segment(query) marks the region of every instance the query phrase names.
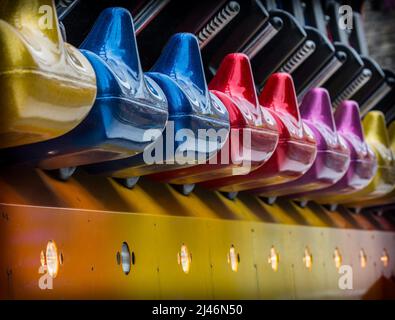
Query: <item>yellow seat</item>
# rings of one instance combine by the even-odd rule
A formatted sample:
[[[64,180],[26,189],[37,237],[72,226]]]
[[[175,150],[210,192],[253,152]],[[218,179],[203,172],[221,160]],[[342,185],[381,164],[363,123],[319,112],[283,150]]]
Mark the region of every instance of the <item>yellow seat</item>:
[[[1,89],[0,100],[0,148],[6,148],[43,141],[62,135],[77,126],[90,110],[94,102],[96,94],[96,80],[94,71],[86,58],[75,48],[63,41],[60,31],[55,6],[53,0],[0,0],[0,85]]]
[[[382,197],[394,190],[394,162],[390,146],[390,142],[387,128],[386,127],[384,114],[379,111],[370,111],[365,117],[363,121],[363,127],[365,135],[365,139],[376,155],[377,159],[377,169],[376,174],[367,187],[357,192],[345,196],[339,203],[342,203],[350,207],[364,207],[368,202]]]
[[[391,177],[393,186],[392,190],[387,194],[377,199],[374,199],[368,202],[364,203],[364,206],[368,207],[375,206],[379,206],[388,204],[395,203],[395,121],[393,121],[388,128],[390,143],[390,145],[393,157],[392,168],[392,173]]]

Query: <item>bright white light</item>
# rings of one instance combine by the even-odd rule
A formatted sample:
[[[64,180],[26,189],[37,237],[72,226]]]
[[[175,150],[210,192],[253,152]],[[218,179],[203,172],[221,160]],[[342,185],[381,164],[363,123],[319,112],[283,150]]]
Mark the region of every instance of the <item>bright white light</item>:
[[[54,241],[50,240],[47,245],[45,257],[47,268],[48,273],[52,278],[56,278],[57,275],[59,270],[59,265],[58,252],[57,247]]]
[[[238,268],[239,258],[233,245],[232,245],[229,251],[228,258],[228,262],[230,265],[233,272],[237,272],[238,270]]]
[[[313,257],[308,247],[306,247],[304,253],[303,262],[306,268],[310,271],[312,270],[313,258]]]
[[[335,266],[338,270],[342,265],[342,256],[339,249],[337,248],[335,248],[334,254],[333,256],[335,264]]]
[[[268,263],[269,263],[273,271],[278,271],[279,265],[279,255],[273,245],[270,250],[270,254],[268,259]]]
[[[179,253],[178,254],[178,264],[182,266],[181,267],[184,273],[188,274],[190,270],[191,260],[191,255],[186,245],[184,244],[183,244]]]
[[[367,256],[364,250],[365,249],[361,249],[359,254],[360,260],[360,264],[361,268],[366,268],[367,264]]]
[[[121,256],[122,269],[125,274],[127,275],[130,273],[131,269],[131,259],[130,250],[128,245],[125,241],[122,245]]]

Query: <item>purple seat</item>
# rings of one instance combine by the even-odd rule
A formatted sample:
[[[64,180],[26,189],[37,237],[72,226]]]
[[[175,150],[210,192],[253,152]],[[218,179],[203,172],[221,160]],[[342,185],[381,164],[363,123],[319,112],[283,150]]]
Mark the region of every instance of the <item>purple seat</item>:
[[[337,197],[360,190],[367,186],[374,176],[377,168],[377,161],[375,155],[365,141],[359,113],[359,107],[357,103],[353,101],[343,101],[336,110],[335,115],[335,121],[339,134],[343,137],[347,144],[350,151],[350,162],[349,167],[345,175],[335,184],[325,189],[307,193],[303,195],[306,199],[316,200],[317,202],[326,204],[331,203],[336,203]]]
[[[350,152],[347,147],[345,140],[338,134],[333,116],[332,107],[329,95],[326,89],[320,88],[313,88],[306,94],[300,107],[300,112],[304,125],[309,127],[312,132],[317,143],[317,152],[315,160],[313,164],[305,174],[296,180],[278,185],[251,190],[255,194],[270,197],[288,195],[326,188],[331,186],[341,179],[348,169],[350,158]]]

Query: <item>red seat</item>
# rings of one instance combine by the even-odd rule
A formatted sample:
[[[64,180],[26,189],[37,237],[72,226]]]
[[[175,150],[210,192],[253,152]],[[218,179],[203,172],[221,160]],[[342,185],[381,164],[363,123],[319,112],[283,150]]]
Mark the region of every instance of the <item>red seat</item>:
[[[236,53],[227,55],[222,62],[215,76],[209,85],[210,92],[218,97],[225,106],[229,114],[230,132],[226,137],[226,142],[221,150],[204,164],[156,174],[149,176],[154,179],[163,182],[169,182],[175,184],[192,184],[235,175],[246,174],[264,164],[271,156],[275,150],[278,142],[278,129],[274,118],[267,109],[263,108],[259,105],[255,89],[249,58],[245,54]]]
[[[246,175],[236,176],[210,181],[203,184],[206,188],[214,189],[226,192],[236,192],[278,184],[294,180],[303,175],[311,166],[315,160],[317,148],[313,134],[309,128],[302,123],[297,102],[294,85],[291,76],[285,73],[276,73],[269,78],[259,98],[260,104],[269,111],[276,120],[280,134],[278,146],[271,158],[263,165],[256,170]]]

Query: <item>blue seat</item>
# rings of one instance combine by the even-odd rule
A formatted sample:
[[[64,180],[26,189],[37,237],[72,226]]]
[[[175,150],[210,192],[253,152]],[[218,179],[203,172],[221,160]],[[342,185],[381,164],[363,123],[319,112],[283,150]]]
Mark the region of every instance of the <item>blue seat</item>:
[[[209,92],[204,74],[200,51],[197,38],[191,34],[183,33],[174,35],[169,41],[155,65],[147,75],[159,85],[165,94],[168,102],[169,120],[164,136],[148,148],[144,154],[140,154],[128,158],[91,165],[85,168],[90,172],[120,178],[127,178],[172,170],[204,163],[218,152],[224,144],[229,133],[229,116],[225,107],[218,98]],[[198,129],[214,129],[220,135],[225,132],[222,139],[212,136],[199,139]],[[153,160],[150,156],[147,162],[146,155],[154,154]]]
[[[86,39],[81,46],[81,51],[93,66],[97,79],[97,96],[93,108],[83,121],[74,129],[58,138],[47,141],[4,150],[2,156],[12,163],[30,163],[48,170],[80,166],[100,162],[128,157],[143,152],[146,146],[152,143],[152,139],[146,139],[144,133],[149,129],[155,129],[159,132],[164,131],[168,118],[167,100],[163,92],[155,81],[142,72],[136,41],[132,17],[126,9],[118,8],[109,8],[102,12]]]

